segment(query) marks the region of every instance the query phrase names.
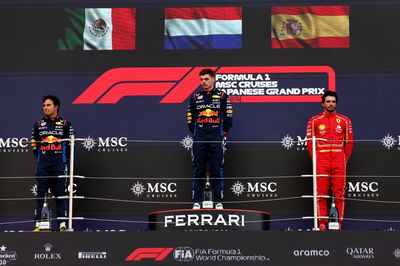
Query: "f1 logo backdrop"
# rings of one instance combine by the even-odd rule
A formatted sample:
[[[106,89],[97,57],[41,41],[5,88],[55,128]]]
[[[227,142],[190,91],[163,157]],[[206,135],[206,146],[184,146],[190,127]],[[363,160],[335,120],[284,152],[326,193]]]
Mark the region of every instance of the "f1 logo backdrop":
[[[207,67],[217,71],[216,87],[223,90],[231,97],[234,102],[252,103],[259,102],[319,102],[321,94],[326,90],[336,91],[335,71],[329,66],[253,66],[251,67]],[[134,68],[118,68],[109,70],[103,74],[72,102],[75,104],[117,104],[123,97],[134,96],[164,96],[159,103],[183,103],[199,86],[199,71],[206,67],[154,67]],[[311,75],[322,74],[326,77],[317,78],[317,87],[315,81],[301,86],[285,86],[278,76],[281,74],[306,75],[305,78],[314,79]],[[327,84],[321,86],[321,82]]]

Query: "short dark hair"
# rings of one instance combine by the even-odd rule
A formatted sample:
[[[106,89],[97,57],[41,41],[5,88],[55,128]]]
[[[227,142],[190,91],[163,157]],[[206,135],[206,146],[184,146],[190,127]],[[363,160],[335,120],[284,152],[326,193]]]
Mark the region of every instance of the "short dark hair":
[[[324,103],[326,97],[330,96],[335,97],[337,103],[338,101],[338,97],[336,92],[332,91],[329,91],[329,90],[325,92],[322,96],[322,103]]]
[[[43,103],[47,100],[51,100],[55,106],[58,106],[58,111],[57,109],[58,113],[60,109],[60,101],[58,97],[53,95],[47,95],[43,97],[42,103]]]
[[[215,71],[211,70],[213,69],[206,68],[204,69],[203,69],[199,72],[199,76],[207,75],[208,73],[211,77],[215,78],[216,74]]]

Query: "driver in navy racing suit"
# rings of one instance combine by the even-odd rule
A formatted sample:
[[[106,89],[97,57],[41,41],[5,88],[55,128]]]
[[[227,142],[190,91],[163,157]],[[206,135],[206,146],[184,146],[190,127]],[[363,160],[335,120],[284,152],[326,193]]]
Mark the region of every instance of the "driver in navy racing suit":
[[[193,134],[194,142],[192,150],[193,170],[192,190],[192,199],[195,204],[202,201],[205,182],[205,171],[207,162],[210,161],[211,177],[210,175],[213,198],[215,202],[219,202],[223,201],[223,196],[224,182],[223,178],[224,146],[224,138],[227,136],[232,124],[233,109],[228,96],[222,91],[214,87],[215,79],[215,72],[210,69],[204,69],[199,73],[202,89],[192,95],[188,107],[187,120],[190,131]],[[205,141],[199,143],[195,141]]]
[[[32,133],[32,150],[37,159],[36,179],[37,191],[37,197],[35,205],[35,214],[34,219],[39,222],[40,218],[45,196],[49,188],[55,197],[66,196],[66,178],[56,176],[67,175],[67,164],[69,157],[69,141],[59,141],[62,139],[69,139],[75,133],[70,122],[58,116],[58,112],[60,104],[59,100],[56,96],[48,95],[43,98],[43,110],[45,117],[34,123]],[[66,199],[56,199],[57,217],[65,217],[67,213],[67,203]],[[66,230],[66,223],[60,220],[59,224],[61,232]],[[38,222],[36,222],[35,231],[39,231],[40,227]]]

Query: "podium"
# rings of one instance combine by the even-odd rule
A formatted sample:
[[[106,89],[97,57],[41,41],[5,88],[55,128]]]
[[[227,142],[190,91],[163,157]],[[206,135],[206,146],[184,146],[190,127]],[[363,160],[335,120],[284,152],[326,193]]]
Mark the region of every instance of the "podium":
[[[269,230],[269,224],[270,214],[266,212],[261,211],[234,209],[182,209],[178,210],[170,210],[153,212],[148,214],[149,230],[154,231],[171,231],[175,230],[194,231],[265,231]]]

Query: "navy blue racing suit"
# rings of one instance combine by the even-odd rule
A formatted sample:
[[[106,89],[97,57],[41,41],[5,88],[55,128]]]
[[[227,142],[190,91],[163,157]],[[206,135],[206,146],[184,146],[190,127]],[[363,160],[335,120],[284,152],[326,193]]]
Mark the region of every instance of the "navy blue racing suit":
[[[53,194],[57,197],[66,195],[66,178],[57,178],[54,176],[67,175],[67,164],[69,157],[69,141],[64,141],[60,142],[61,139],[69,139],[75,133],[70,122],[57,116],[56,118],[48,118],[46,117],[36,122],[33,127],[32,134],[32,150],[37,159],[36,177],[37,176],[42,178],[36,178],[37,192],[37,197],[35,205],[35,220],[40,220],[44,199],[43,199],[49,188]],[[67,199],[56,199],[57,217],[65,217],[67,214]]]
[[[191,96],[188,108],[187,119],[188,125],[195,141],[192,148],[193,175],[192,186],[192,198],[193,202],[201,202],[203,198],[203,194],[205,183],[205,174],[207,162],[210,162],[211,173],[210,177],[213,197],[214,202],[221,202],[223,199],[224,179],[223,181],[224,146],[223,139],[227,135],[232,125],[233,108],[228,97],[222,90],[214,89],[208,92],[202,89]],[[218,141],[215,143],[196,143],[196,141]]]

